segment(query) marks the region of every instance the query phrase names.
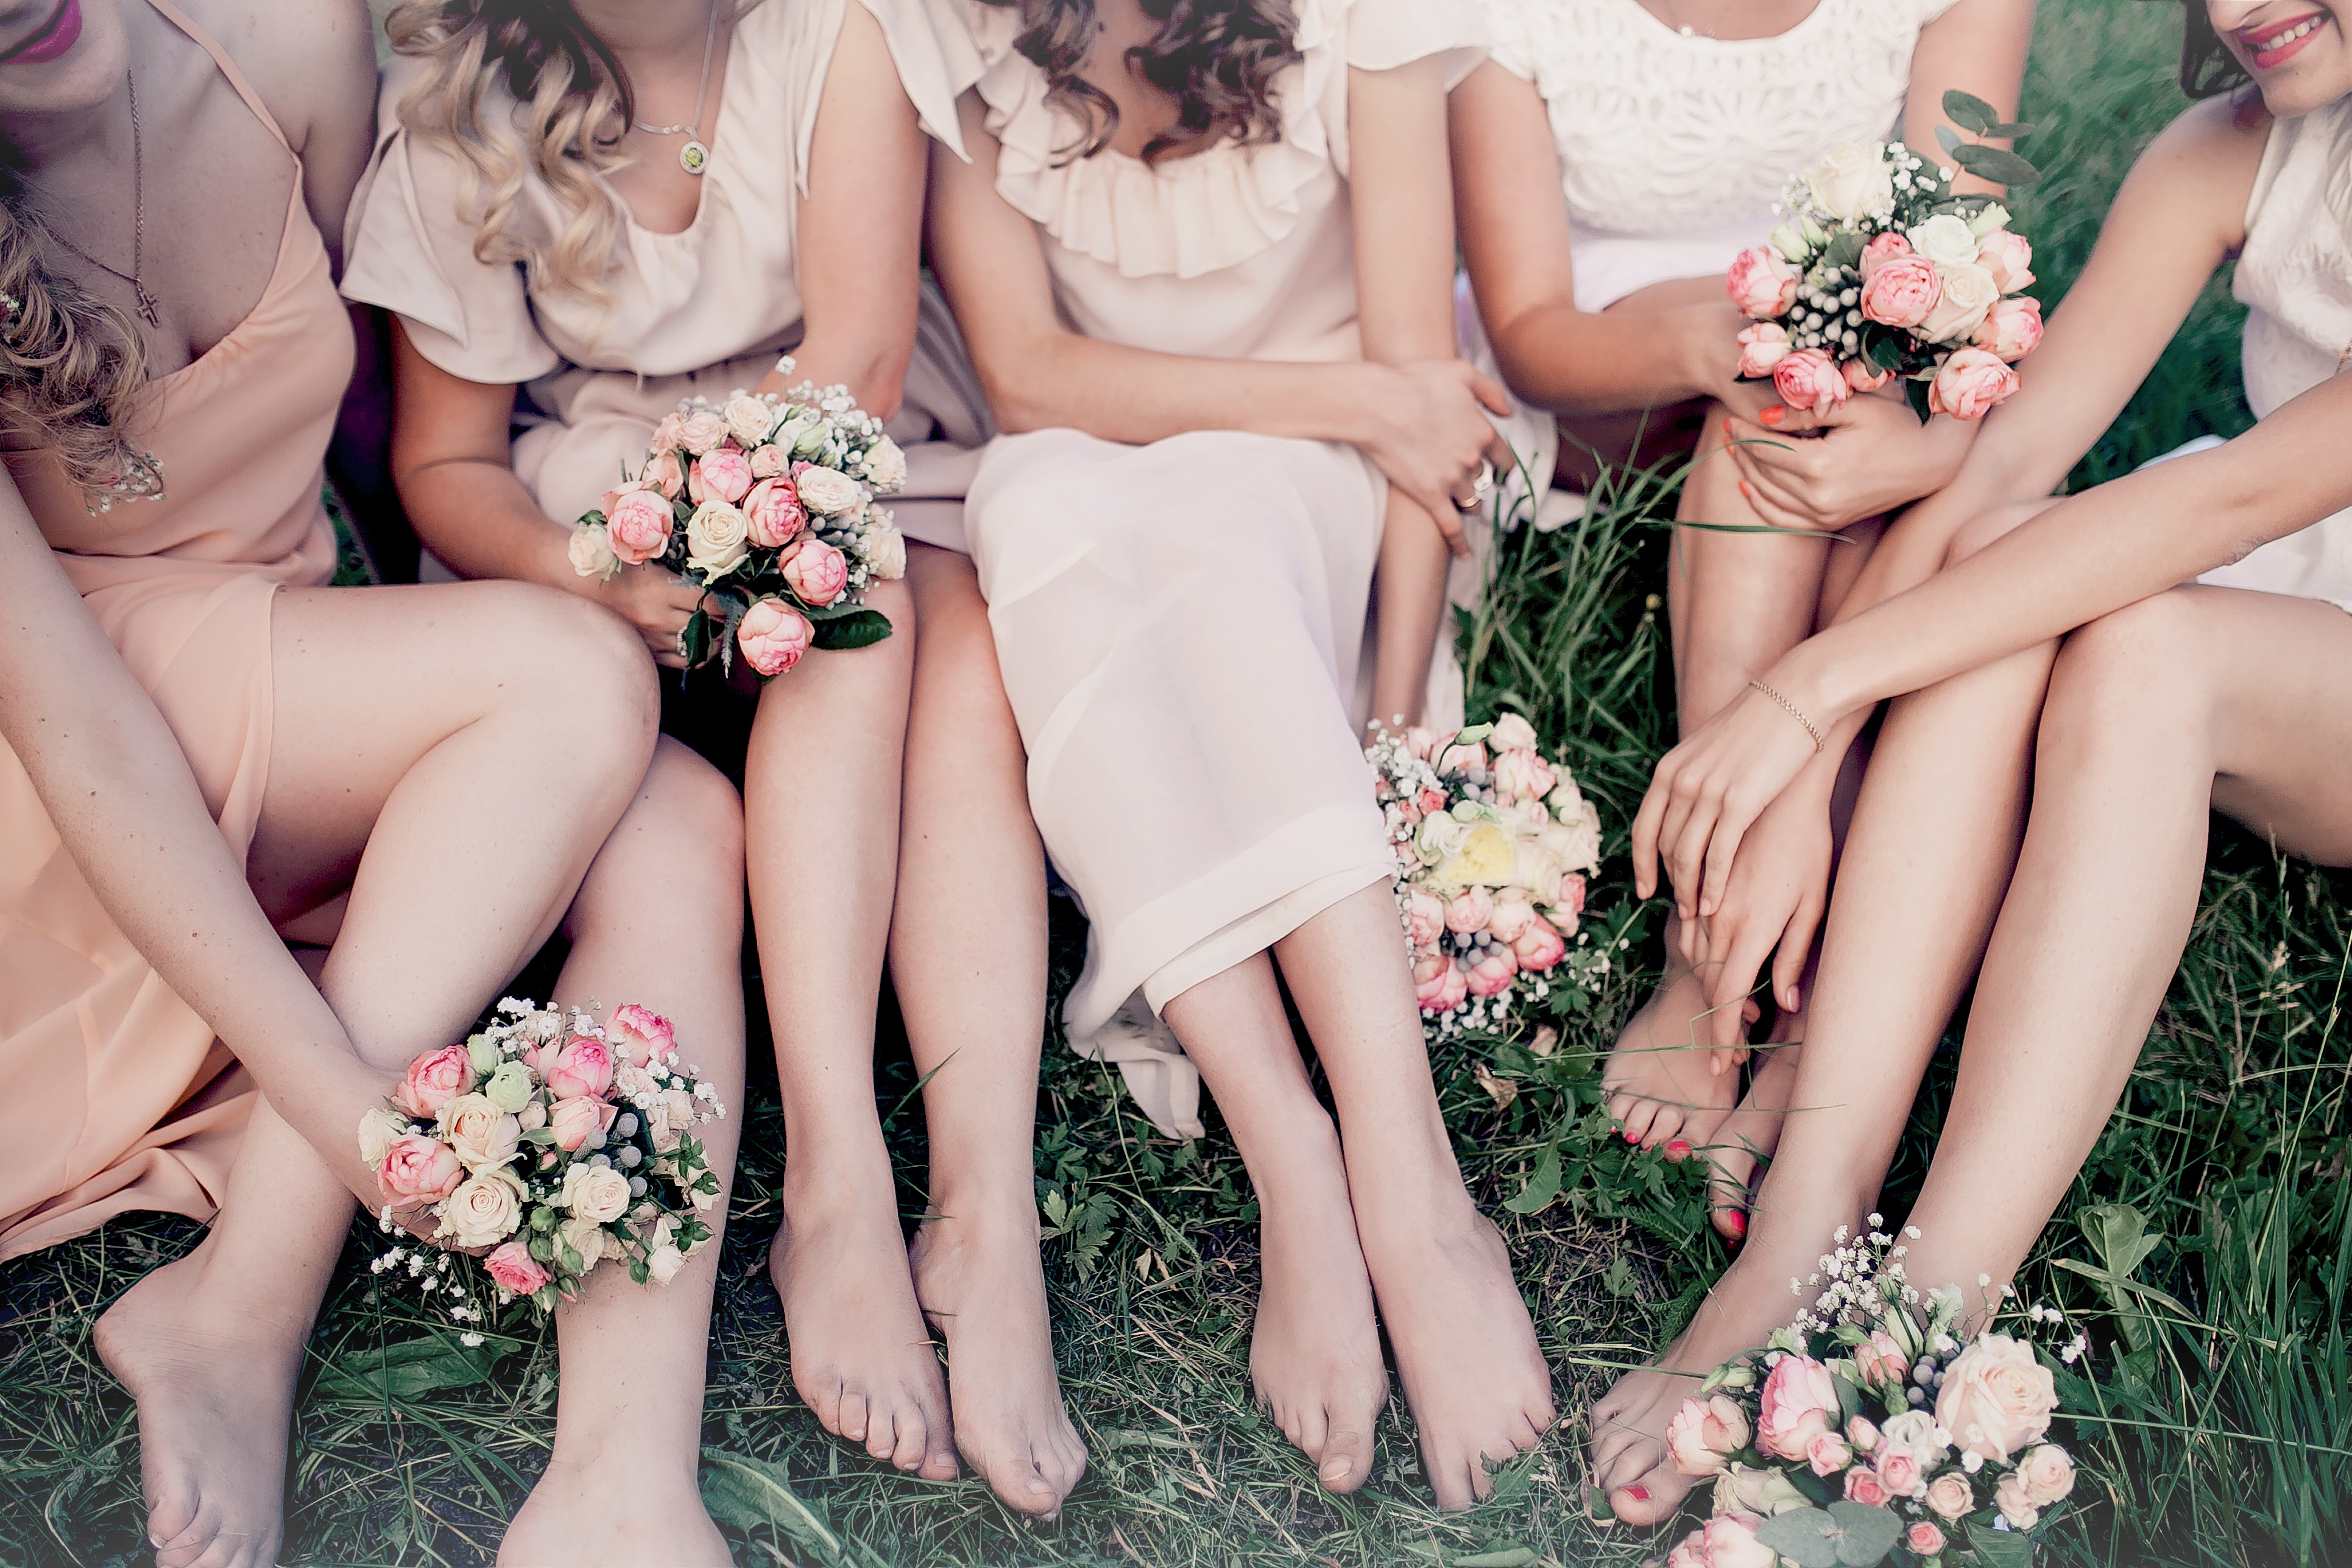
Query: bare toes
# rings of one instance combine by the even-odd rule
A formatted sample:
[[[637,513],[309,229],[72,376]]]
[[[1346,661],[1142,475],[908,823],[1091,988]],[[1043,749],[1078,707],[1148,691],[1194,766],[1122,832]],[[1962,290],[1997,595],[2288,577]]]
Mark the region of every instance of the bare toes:
[[[1375,1446],[1370,1428],[1349,1426],[1332,1427],[1323,1441],[1317,1479],[1327,1490],[1341,1494],[1354,1492],[1370,1479]]]

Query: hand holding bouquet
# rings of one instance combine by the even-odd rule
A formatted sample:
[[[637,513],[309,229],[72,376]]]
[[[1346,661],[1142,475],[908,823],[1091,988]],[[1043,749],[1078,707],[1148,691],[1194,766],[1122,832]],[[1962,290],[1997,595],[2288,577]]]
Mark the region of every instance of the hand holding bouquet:
[[[1902,144],[1845,144],[1834,148],[1790,184],[1780,208],[1790,219],[1773,229],[1768,245],[1741,253],[1726,276],[1733,303],[1757,324],[1739,332],[1741,380],[1769,378],[1787,406],[1810,413],[1902,377],[1916,411],[1974,420],[2007,398],[2019,384],[2012,363],[2032,352],[2043,335],[2040,303],[2021,291],[2033,282],[2031,245],[2007,227],[2010,214],[1988,195],[1951,194],[1958,170],[1937,168]],[[1948,125],[1937,132],[1959,168],[2011,185],[2038,179],[2032,165],[2012,153],[1961,142]],[[2031,128],[2002,123],[1982,100],[1955,90],[1945,95],[1946,114],[1978,134],[2014,138]]]
[[[1949,1333],[1961,1310],[1958,1289],[1934,1291],[1924,1303],[1904,1276],[1905,1247],[1874,1228],[1864,1242],[1850,1242],[1843,1226],[1814,1282],[1828,1281],[1817,1302],[1760,1351],[1740,1355],[1711,1373],[1667,1426],[1667,1455],[1683,1476],[1715,1479],[1714,1517],[1669,1555],[1666,1568],[1720,1568],[1788,1561],[1807,1568],[1864,1568],[1891,1559],[1905,1564],[2004,1568],[2030,1561],[2030,1536],[2072,1492],[2076,1474],[2070,1456],[2045,1437],[2057,1404],[2053,1379],[2030,1342],[1990,1331],[1964,1344]],[[2033,1324],[2063,1325],[2060,1314],[2039,1307],[2027,1315]],[[2079,1333],[2057,1353],[2071,1363],[2087,1342]]]
[[[1582,798],[1565,767],[1542,758],[1532,725],[1514,714],[1441,738],[1419,728],[1401,734],[1382,729],[1367,751],[1397,863],[1396,889],[1406,929],[1420,1005],[1426,1024],[1440,1037],[1504,1020],[1524,986],[1538,1001],[1549,996],[1553,972],[1566,962],[1572,983],[1596,990],[1608,964],[1606,951],[1570,947],[1583,906],[1587,875],[1599,868],[1600,831],[1597,809]]]
[[[868,582],[903,576],[906,546],[890,516],[873,498],[898,490],[906,478],[906,457],[875,419],[858,410],[844,386],[815,389],[804,383],[778,396],[738,392],[716,408],[699,396],[687,401],[657,425],[646,464],[577,521],[569,548],[579,575],[609,578],[625,565],[657,563],[708,591],[679,638],[678,650],[691,668],[719,658],[728,668],[739,654],[764,679],[790,670],[808,649],[865,647],[891,634],[887,617],[860,605]]]
[[[499,1003],[499,1020],[467,1040],[416,1058],[385,1109],[369,1110],[358,1129],[362,1157],[375,1169],[388,1203],[380,1223],[390,1233],[396,1211],[420,1207],[438,1222],[431,1239],[450,1249],[488,1249],[478,1263],[500,1307],[520,1296],[545,1313],[603,1260],[625,1260],[634,1279],[666,1284],[712,1231],[698,1215],[716,1200],[720,1185],[691,1129],[726,1112],[713,1087],[680,1061],[669,1022],[636,1005],[616,1007],[601,1027],[578,1010],[568,1015],[509,998]],[[374,1261],[378,1274],[404,1268],[427,1292],[448,1291],[448,1315],[462,1323],[485,1316],[467,1280],[451,1278],[454,1255],[396,1247]]]

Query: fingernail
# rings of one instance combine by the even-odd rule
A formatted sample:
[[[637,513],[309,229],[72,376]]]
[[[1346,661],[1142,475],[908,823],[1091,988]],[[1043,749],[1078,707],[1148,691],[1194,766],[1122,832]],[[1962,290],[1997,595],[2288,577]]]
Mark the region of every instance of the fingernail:
[[[1687,1157],[1692,1151],[1692,1146],[1685,1141],[1677,1139],[1669,1142],[1666,1146],[1665,1152],[1671,1159],[1678,1161]]]
[[[1622,1489],[1627,1496],[1637,1501],[1649,1501],[1650,1495],[1646,1489],[1637,1484],[1625,1486]]]
[[[1784,1006],[1792,1011],[1798,1009],[1800,1003],[1799,990],[1794,987],[1790,987],[1785,994]]]
[[[1747,1222],[1743,1213],[1738,1210],[1730,1210],[1723,1216],[1723,1227],[1735,1238],[1744,1237],[1747,1227]]]
[[[1743,496],[1752,499],[1753,491],[1748,482],[1743,479],[1739,483],[1739,489]]]
[[[1776,426],[1781,422],[1785,416],[1785,410],[1777,405],[1764,409],[1759,416],[1761,422],[1769,426]]]

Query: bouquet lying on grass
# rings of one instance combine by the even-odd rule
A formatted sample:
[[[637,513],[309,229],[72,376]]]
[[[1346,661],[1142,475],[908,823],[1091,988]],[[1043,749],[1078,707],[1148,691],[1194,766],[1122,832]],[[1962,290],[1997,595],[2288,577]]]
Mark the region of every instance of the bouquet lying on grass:
[[[2064,1449],[2044,1440],[2057,1404],[2053,1378],[2030,1341],[1990,1331],[1963,1344],[1949,1332],[1962,1310],[1958,1289],[1933,1291],[1924,1303],[1904,1275],[1905,1247],[1874,1228],[1857,1243],[1841,1227],[1814,1282],[1828,1281],[1816,1303],[1761,1350],[1738,1356],[1712,1373],[1674,1417],[1665,1435],[1669,1455],[1681,1475],[1715,1480],[1714,1517],[1671,1552],[1666,1568],[1773,1568],[1781,1560],[1807,1568],[1866,1568],[1885,1562],[1948,1568],[2027,1568],[2032,1532],[2048,1524],[2075,1485],[2074,1465]],[[2060,1314],[2039,1307],[2025,1315],[2032,1324],[2063,1327]],[[2087,1342],[2079,1333],[2057,1353],[2071,1364]]]
[[[873,498],[898,490],[907,476],[905,455],[840,385],[819,390],[803,382],[782,395],[738,393],[716,408],[699,396],[687,401],[656,426],[647,464],[577,521],[569,549],[579,575],[609,578],[625,565],[656,562],[708,590],[680,637],[679,651],[691,668],[719,658],[729,669],[739,653],[761,678],[790,670],[810,647],[849,649],[889,637],[888,618],[860,605],[869,581],[903,576],[906,546],[890,515]]]
[[[1365,752],[1377,775],[1376,795],[1398,862],[1396,889],[1410,946],[1420,1008],[1438,1037],[1503,1022],[1524,991],[1537,1000],[1549,999],[1556,981],[1597,991],[1609,966],[1606,949],[1593,949],[1577,931],[1589,874],[1599,869],[1599,813],[1580,793],[1566,768],[1541,756],[1533,727],[1516,714],[1442,738],[1422,730],[1380,731]]]
[[[2037,347],[2043,332],[2040,303],[2021,292],[2033,282],[2031,245],[2007,226],[2010,214],[1987,195],[1953,195],[1958,170],[1935,168],[1904,145],[1845,143],[1790,181],[1779,207],[1789,218],[1772,230],[1769,244],[1742,252],[1727,273],[1727,289],[1742,313],[1758,322],[1739,332],[1741,379],[1771,379],[1783,404],[1804,412],[1830,406],[1901,377],[1916,411],[1977,419],[2014,392],[2019,381],[2011,365]],[[2016,153],[1960,141],[1948,125],[1937,134],[1960,169],[2003,184],[2031,184],[2039,174]],[[2009,138],[2031,128],[2001,123],[1984,101],[1957,90],[1945,95],[1946,114],[1976,134]]]
[[[716,1200],[720,1185],[691,1129],[726,1113],[714,1087],[680,1061],[670,1022],[637,1005],[616,1007],[600,1028],[590,1017],[505,998],[493,1024],[466,1041],[416,1058],[385,1108],[369,1110],[358,1130],[362,1157],[376,1168],[387,1202],[380,1225],[389,1234],[397,1211],[421,1206],[439,1222],[431,1238],[446,1249],[490,1249],[478,1260],[499,1307],[525,1297],[543,1314],[603,1261],[625,1261],[635,1281],[667,1284],[712,1231],[698,1215]],[[428,1294],[448,1292],[447,1315],[462,1324],[486,1316],[457,1253],[397,1246],[373,1261],[377,1274],[404,1269]]]

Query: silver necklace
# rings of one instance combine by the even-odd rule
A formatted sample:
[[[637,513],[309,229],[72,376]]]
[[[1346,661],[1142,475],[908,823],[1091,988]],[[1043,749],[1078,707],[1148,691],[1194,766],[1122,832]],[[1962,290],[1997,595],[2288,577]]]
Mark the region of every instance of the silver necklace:
[[[707,100],[707,89],[715,41],[719,0],[711,0],[694,120],[685,124],[665,126],[649,124],[641,120],[632,119],[633,126],[641,132],[663,136],[685,133],[688,139],[679,151],[678,159],[681,167],[688,175],[700,176],[708,165],[710,152],[699,139],[698,127]]]
[[[1724,0],[1702,35],[1687,23],[1682,23],[1676,28],[1678,35],[1685,38],[1700,36],[1712,39],[1717,38],[1718,27],[1729,10],[1731,0]],[[1681,15],[1679,3],[1676,6],[1676,15]]]

